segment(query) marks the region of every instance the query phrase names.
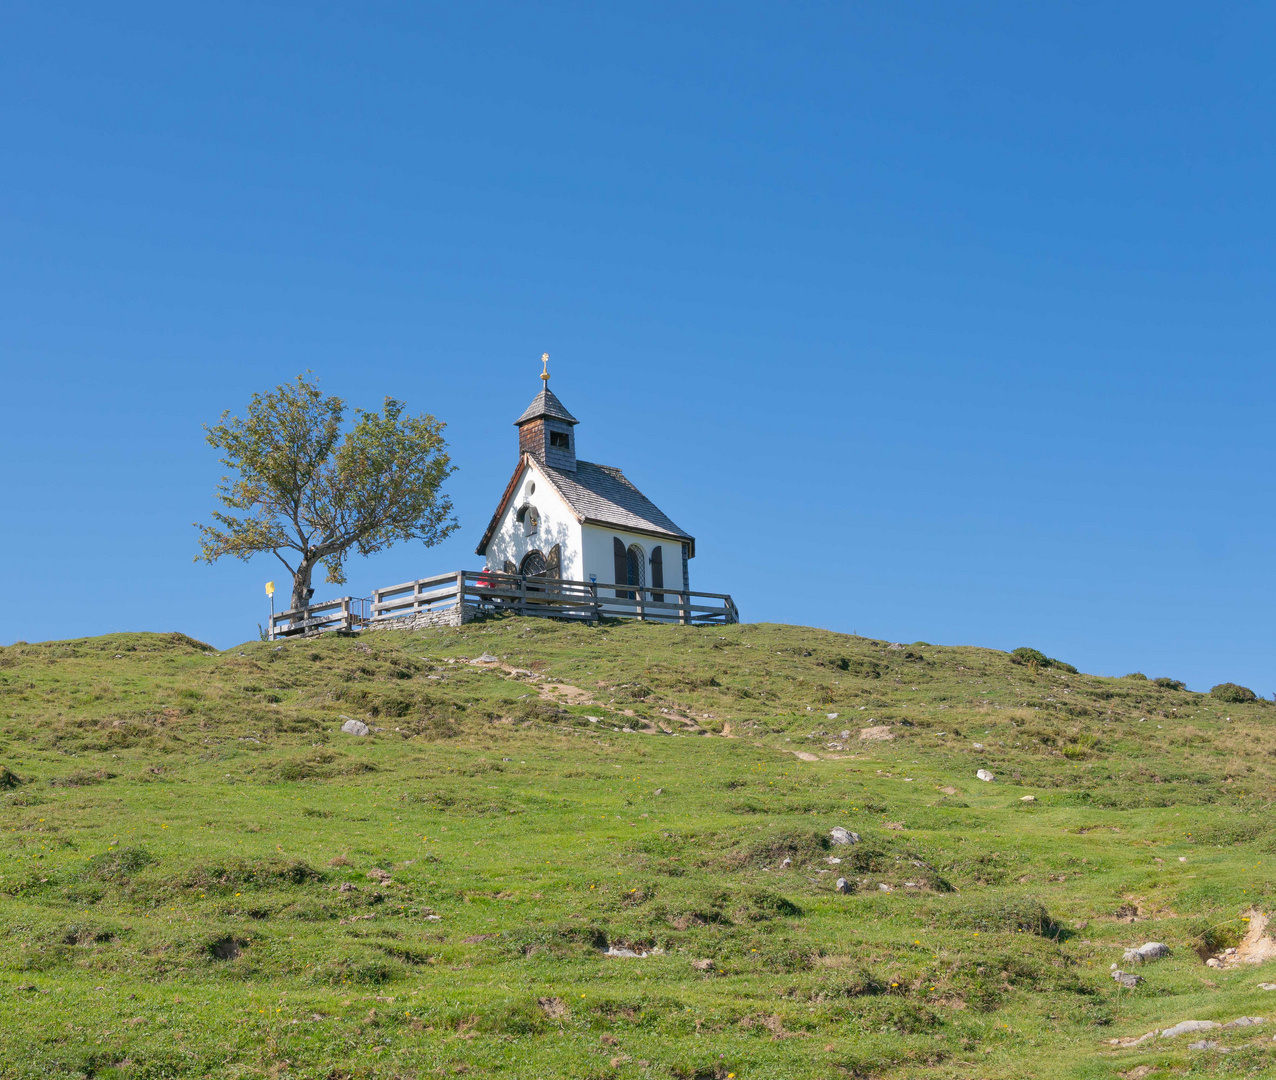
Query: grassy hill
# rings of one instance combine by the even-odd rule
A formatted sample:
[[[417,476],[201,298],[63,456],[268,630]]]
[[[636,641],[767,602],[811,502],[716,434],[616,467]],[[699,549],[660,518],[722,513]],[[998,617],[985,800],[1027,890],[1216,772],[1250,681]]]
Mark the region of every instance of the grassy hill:
[[[1202,958],[1239,941],[1253,912],[1270,912],[1276,892],[1276,706],[1229,703],[1136,677],[1098,678],[991,650],[883,642],[776,624],[703,629],[630,624],[595,627],[510,619],[413,634],[389,632],[216,651],[180,634],[128,634],[0,649],[0,1075],[7,1077],[407,1077],[443,1075],[626,1078],[1063,1078],[1276,1075],[1275,965],[1214,970]],[[1181,1022],[1248,1016],[1272,1017],[1266,1025],[1210,1033],[1228,1052],[1189,1049],[1190,1037],[1117,1046],[1110,1042]],[[1123,946],[1165,941],[1172,956],[1136,969],[1122,962]],[[1133,990],[1110,979],[1111,963],[1145,977]],[[364,738],[339,731],[348,717],[373,727]],[[836,826],[858,833],[859,844],[832,843]]]

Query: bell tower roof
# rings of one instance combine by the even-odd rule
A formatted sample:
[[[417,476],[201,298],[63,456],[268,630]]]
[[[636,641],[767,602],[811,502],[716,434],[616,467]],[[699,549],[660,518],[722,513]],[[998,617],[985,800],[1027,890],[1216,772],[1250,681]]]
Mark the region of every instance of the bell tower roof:
[[[580,423],[566,409],[558,398],[545,386],[536,396],[515,423],[517,427],[538,418],[550,418],[574,425]]]

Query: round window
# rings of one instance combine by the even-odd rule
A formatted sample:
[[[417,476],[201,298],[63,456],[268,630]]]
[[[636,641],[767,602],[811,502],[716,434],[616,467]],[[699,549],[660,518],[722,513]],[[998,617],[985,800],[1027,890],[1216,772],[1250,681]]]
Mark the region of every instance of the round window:
[[[529,496],[534,494],[536,490],[536,485],[534,481],[529,484],[528,492]]]

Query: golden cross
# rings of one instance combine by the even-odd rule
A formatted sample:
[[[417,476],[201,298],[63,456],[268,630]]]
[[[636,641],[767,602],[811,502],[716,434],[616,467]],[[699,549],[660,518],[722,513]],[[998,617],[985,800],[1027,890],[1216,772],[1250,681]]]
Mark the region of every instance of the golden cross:
[[[550,377],[547,370],[548,366],[549,355],[546,351],[542,356],[543,367],[543,371],[540,377],[547,384]]]

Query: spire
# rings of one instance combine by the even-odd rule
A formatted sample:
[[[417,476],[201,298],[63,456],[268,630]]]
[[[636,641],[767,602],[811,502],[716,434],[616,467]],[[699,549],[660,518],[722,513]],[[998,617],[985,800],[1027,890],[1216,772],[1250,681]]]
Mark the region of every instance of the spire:
[[[543,367],[541,375],[542,389],[515,422],[519,429],[520,451],[530,454],[543,464],[572,471],[576,468],[574,433],[572,429],[578,422],[549,388],[548,352],[541,356]]]

